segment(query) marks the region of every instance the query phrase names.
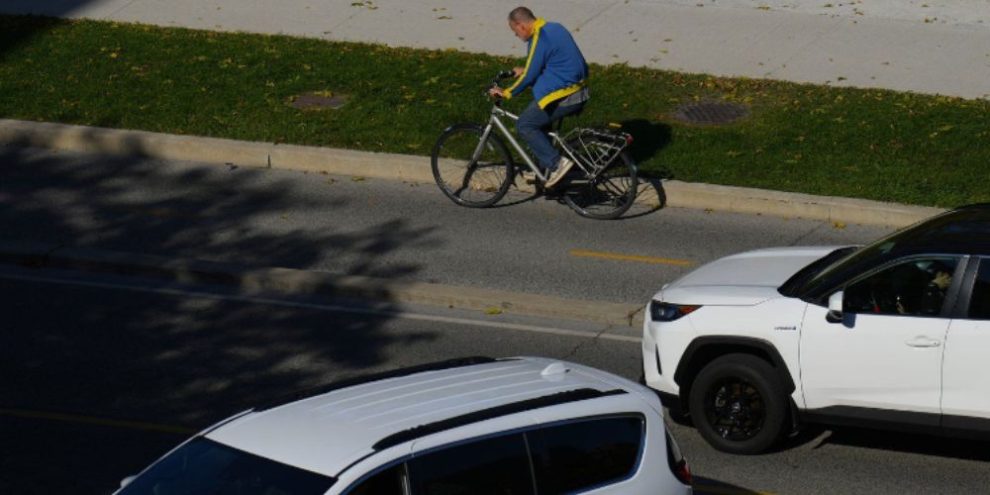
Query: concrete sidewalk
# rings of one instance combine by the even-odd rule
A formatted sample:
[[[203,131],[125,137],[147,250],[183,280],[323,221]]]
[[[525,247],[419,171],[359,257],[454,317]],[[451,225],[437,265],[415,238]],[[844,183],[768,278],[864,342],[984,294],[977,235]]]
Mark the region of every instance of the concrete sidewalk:
[[[974,98],[990,98],[990,2],[983,0],[883,0],[828,3],[822,0],[533,0],[525,2],[538,14],[570,26],[590,61],[605,64],[618,63],[690,72],[848,86],[881,88]],[[7,0],[0,4],[0,12],[44,14],[63,17],[99,19],[218,30],[275,33],[339,40],[374,42],[392,45],[482,52],[523,57],[525,47],[507,30],[504,19],[513,4],[478,0],[279,0]]]

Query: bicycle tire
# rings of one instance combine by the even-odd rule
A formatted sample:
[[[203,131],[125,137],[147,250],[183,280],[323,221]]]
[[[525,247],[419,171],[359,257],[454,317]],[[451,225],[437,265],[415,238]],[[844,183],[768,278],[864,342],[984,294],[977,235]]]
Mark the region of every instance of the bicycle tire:
[[[447,197],[460,206],[479,208],[492,206],[504,197],[513,182],[515,170],[511,155],[503,142],[497,135],[490,133],[478,161],[472,162],[471,155],[475,150],[483,134],[483,127],[475,124],[459,124],[447,128],[438,139],[431,153],[431,167],[436,184]]]
[[[566,204],[582,217],[601,220],[609,220],[618,218],[628,211],[636,199],[638,188],[637,168],[629,155],[624,150],[594,179],[590,181],[584,178],[576,178],[567,183],[564,191],[563,198]]]

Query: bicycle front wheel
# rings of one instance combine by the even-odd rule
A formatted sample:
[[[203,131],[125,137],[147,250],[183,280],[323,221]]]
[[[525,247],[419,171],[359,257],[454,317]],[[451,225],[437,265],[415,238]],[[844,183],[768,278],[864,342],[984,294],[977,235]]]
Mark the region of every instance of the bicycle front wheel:
[[[451,127],[444,131],[434,146],[431,157],[432,169],[435,181],[445,195],[459,205],[469,207],[487,207],[493,205],[505,195],[513,181],[514,169],[511,156],[503,142],[496,135],[490,134],[482,143],[483,127],[472,124],[459,124]]]
[[[568,206],[580,215],[587,218],[605,220],[618,218],[630,208],[636,199],[638,186],[637,170],[635,165],[627,153],[622,152],[600,173],[594,179],[576,178],[569,183],[564,193],[564,200]]]

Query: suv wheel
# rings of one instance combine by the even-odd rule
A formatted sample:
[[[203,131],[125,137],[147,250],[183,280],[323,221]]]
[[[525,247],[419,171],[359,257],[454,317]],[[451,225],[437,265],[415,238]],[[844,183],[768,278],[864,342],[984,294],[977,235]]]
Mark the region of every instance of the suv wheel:
[[[782,434],[787,423],[787,399],[779,376],[769,363],[752,355],[742,354],[729,354],[716,359],[704,367],[697,376],[690,390],[689,409],[692,421],[707,442],[720,451],[737,454],[757,454],[765,451],[775,444]]]

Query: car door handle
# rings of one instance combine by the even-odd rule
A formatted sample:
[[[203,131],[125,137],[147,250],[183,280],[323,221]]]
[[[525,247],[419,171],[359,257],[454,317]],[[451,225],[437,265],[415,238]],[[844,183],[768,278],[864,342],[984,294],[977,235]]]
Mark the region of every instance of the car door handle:
[[[919,337],[905,342],[908,346],[912,347],[921,348],[928,348],[939,347],[941,343],[939,341],[923,337]]]

